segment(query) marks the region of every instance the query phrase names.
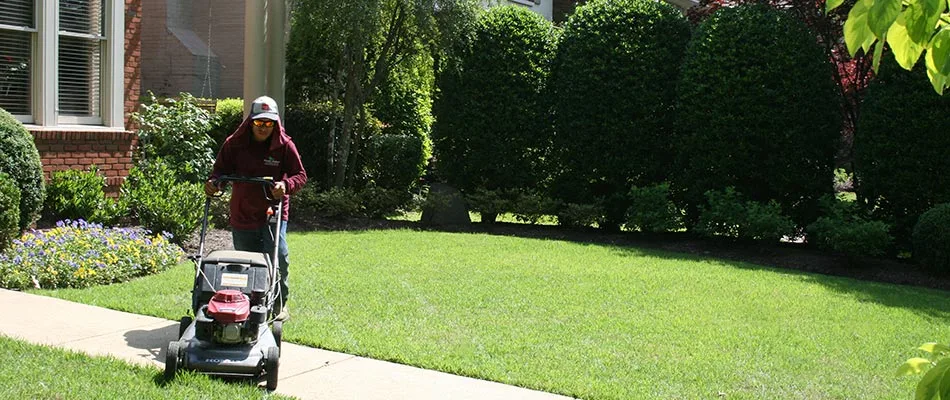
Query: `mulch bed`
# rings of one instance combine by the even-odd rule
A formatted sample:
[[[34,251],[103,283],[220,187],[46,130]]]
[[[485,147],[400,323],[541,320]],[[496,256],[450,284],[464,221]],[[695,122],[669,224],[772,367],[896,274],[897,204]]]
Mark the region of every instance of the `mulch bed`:
[[[408,229],[432,231],[476,233],[589,243],[659,250],[686,254],[692,257],[729,260],[788,270],[851,278],[861,280],[914,286],[946,290],[950,290],[950,277],[938,277],[907,260],[866,258],[852,260],[842,256],[822,252],[800,243],[760,244],[747,244],[701,239],[682,233],[647,235],[636,233],[609,233],[594,229],[574,230],[556,226],[503,223],[485,224],[479,223],[457,226],[427,226],[416,222],[367,219],[331,219],[313,218],[303,219],[298,216],[288,226],[289,231],[342,231],[392,229]],[[210,229],[206,235],[205,251],[216,249],[231,249],[231,236],[229,231],[222,229]],[[198,250],[198,232],[183,245],[187,254],[196,254]]]

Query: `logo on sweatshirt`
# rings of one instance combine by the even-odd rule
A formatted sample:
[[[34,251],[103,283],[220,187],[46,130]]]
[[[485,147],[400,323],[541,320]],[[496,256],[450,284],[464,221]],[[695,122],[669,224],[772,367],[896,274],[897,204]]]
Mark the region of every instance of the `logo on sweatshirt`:
[[[280,161],[275,159],[271,156],[268,156],[264,161],[265,166],[274,167],[276,167],[280,165]]]

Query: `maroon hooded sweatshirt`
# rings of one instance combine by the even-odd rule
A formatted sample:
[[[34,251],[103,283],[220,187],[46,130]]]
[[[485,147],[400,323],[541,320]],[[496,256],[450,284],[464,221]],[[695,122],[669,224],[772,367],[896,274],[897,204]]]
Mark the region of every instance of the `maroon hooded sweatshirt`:
[[[291,138],[286,133],[281,121],[275,121],[275,127],[269,139],[260,143],[254,142],[251,130],[251,120],[249,116],[224,142],[215,162],[211,175],[212,180],[224,175],[234,175],[248,177],[272,177],[275,181],[283,181],[286,187],[282,215],[282,220],[287,221],[289,216],[289,196],[300,190],[307,181],[307,175],[298,152]],[[230,223],[233,228],[241,230],[251,230],[261,228],[267,224],[266,212],[269,205],[260,184],[234,182],[230,204]]]

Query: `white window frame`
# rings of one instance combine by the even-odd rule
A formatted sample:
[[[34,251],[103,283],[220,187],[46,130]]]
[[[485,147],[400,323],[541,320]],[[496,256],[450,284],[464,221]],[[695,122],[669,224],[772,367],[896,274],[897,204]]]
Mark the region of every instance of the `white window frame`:
[[[68,130],[79,124],[81,129],[90,126],[97,126],[124,130],[124,58],[125,28],[124,24],[125,4],[124,0],[105,0],[105,33],[100,87],[101,117],[89,117],[60,116],[58,108],[58,70],[59,0],[38,0],[35,9],[37,32],[34,42],[32,79],[33,115],[25,118],[17,117],[26,124],[31,123],[45,128],[58,127]]]
[[[30,79],[31,83],[35,82],[35,68],[32,66],[33,62],[36,58],[36,34],[38,30],[37,28],[27,28],[2,24],[0,24],[5,30],[24,32],[29,32],[31,39],[31,64]],[[25,124],[33,122],[33,114],[28,115],[12,114],[16,119]],[[33,104],[32,106],[35,110],[35,97],[34,95],[36,91],[31,84],[31,99]],[[34,26],[36,26],[36,16],[34,13]]]

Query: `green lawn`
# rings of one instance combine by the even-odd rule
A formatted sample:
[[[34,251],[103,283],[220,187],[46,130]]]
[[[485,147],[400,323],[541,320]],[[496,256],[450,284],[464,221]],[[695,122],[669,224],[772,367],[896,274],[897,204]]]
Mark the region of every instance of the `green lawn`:
[[[292,318],[284,328],[287,341],[590,399],[676,398],[691,399],[882,399],[911,398],[917,378],[894,378],[895,369],[908,358],[921,354],[914,349],[924,342],[950,338],[950,293],[779,270],[757,266],[634,248],[488,235],[393,230],[383,231],[292,233],[289,237],[291,252]],[[191,266],[184,264],[168,272],[121,285],[40,293],[116,309],[176,319],[188,308]]]
[[[289,397],[269,394],[265,391],[245,383],[229,383],[192,373],[183,373],[170,383],[164,384],[161,370],[126,363],[115,358],[92,357],[79,353],[30,344],[0,336],[0,399],[128,399],[132,400],[151,399],[208,399],[212,398],[243,399],[258,399],[262,398],[285,399]]]

